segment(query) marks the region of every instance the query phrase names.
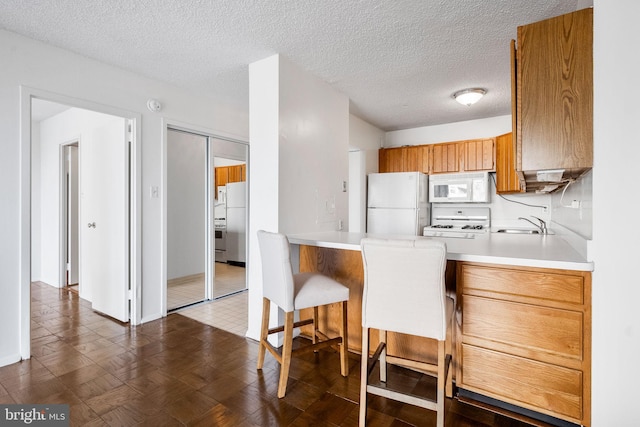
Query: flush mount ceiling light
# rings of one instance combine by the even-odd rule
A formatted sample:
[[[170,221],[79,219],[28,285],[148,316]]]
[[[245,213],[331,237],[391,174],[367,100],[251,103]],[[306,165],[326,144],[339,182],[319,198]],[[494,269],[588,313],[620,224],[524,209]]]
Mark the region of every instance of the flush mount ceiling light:
[[[452,96],[456,101],[463,105],[470,106],[475,103],[479,100],[485,95],[487,91],[481,88],[471,88],[455,92]]]

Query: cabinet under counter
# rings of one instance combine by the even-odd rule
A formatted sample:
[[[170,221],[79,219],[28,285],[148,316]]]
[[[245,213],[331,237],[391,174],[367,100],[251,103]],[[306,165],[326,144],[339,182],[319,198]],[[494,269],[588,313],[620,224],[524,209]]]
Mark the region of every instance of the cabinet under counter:
[[[586,426],[590,425],[591,365],[591,272],[459,262],[457,266],[458,330],[456,345],[458,358],[456,384],[459,388],[560,419]]]

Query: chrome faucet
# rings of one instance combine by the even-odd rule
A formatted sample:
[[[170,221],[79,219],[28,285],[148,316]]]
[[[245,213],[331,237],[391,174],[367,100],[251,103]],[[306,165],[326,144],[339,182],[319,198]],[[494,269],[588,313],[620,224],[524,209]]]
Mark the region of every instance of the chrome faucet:
[[[520,220],[524,220],[530,223],[539,229],[540,233],[545,235],[548,234],[547,226],[545,221],[535,216],[530,216],[533,218],[537,219],[539,222],[539,224],[534,223],[534,222],[527,218],[523,217],[519,217],[518,219]]]

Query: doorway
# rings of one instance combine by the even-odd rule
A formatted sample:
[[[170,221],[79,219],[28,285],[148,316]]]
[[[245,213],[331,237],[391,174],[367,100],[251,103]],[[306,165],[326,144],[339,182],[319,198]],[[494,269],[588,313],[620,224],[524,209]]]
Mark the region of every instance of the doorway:
[[[29,170],[31,177],[31,198],[30,281],[39,281],[57,288],[74,287],[82,299],[89,301],[94,310],[122,322],[130,321],[131,306],[137,306],[137,299],[131,291],[131,277],[138,267],[130,264],[132,245],[137,245],[137,239],[132,236],[136,215],[131,215],[131,199],[136,196],[135,183],[129,178],[137,168],[137,158],[131,150],[135,145],[135,121],[122,116],[74,106],[73,103],[51,101],[30,95],[29,102],[31,162]]]
[[[79,279],[79,263],[80,261],[79,246],[79,165],[78,140],[68,144],[61,145],[62,195],[63,216],[62,219],[62,233],[64,254],[63,269],[63,278],[62,282],[64,287],[73,292],[78,293]]]
[[[167,275],[166,307],[168,312],[179,310],[185,314],[184,308],[240,293],[247,289],[246,270],[247,186],[246,171],[248,156],[248,148],[246,143],[177,127],[167,127],[166,161]]]

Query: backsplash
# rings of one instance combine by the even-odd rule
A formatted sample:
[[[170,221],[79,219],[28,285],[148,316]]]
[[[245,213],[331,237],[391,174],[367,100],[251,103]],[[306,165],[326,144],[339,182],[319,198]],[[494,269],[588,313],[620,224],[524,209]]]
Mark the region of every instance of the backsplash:
[[[532,193],[512,194],[501,196],[496,194],[495,178],[495,174],[490,173],[490,203],[456,204],[446,204],[450,206],[471,207],[469,206],[488,207],[491,209],[491,223],[492,227],[514,227],[529,228],[533,226],[517,218],[524,217],[536,216],[548,222],[551,220],[551,196],[548,194],[536,194]],[[546,212],[543,206],[547,207]]]
[[[589,240],[592,239],[593,192],[592,187],[592,182],[593,170],[586,173],[573,183],[565,187],[564,195],[562,190],[552,194],[552,215],[553,221],[578,234],[585,239]]]

